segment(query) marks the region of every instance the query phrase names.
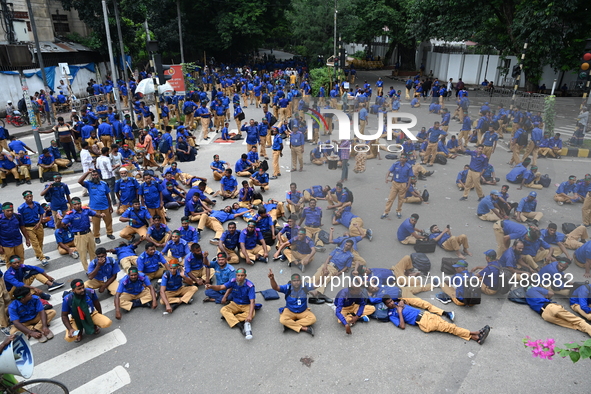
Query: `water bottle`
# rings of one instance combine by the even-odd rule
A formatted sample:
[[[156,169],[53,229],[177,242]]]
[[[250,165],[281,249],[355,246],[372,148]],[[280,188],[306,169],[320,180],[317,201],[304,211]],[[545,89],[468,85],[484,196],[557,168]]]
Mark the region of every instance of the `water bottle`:
[[[249,322],[245,322],[244,327],[244,331],[245,339],[248,340],[252,339],[253,336],[252,335],[251,323]]]

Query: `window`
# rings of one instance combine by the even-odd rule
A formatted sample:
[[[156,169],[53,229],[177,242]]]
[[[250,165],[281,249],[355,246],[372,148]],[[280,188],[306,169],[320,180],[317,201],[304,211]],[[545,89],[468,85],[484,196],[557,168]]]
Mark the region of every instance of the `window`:
[[[65,33],[69,33],[70,31],[67,15],[57,14],[53,14],[52,17],[55,33],[57,35]]]

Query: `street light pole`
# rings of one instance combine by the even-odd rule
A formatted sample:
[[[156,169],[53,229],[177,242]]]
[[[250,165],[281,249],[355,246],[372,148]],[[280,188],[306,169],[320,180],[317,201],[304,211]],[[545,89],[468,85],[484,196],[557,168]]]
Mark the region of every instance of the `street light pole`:
[[[528,44],[527,40],[524,44],[523,50],[521,55],[521,59],[519,65],[520,69],[520,73],[519,74],[516,78],[513,95],[512,98],[512,102],[513,106],[515,104],[516,94],[517,91],[519,86],[521,75],[523,71],[523,62],[525,58],[525,53],[527,49],[528,45]]]
[[[104,20],[105,24],[106,35],[110,60],[112,79],[114,78],[113,85],[113,91],[115,99],[117,109],[117,113],[121,113],[121,107],[119,91],[115,72],[116,72],[113,53],[108,16],[106,2],[105,0],[102,0],[102,4]]]
[[[182,30],[181,17],[180,4],[180,0],[177,0],[176,3],[177,7],[178,25],[179,35],[180,47],[181,63],[185,63],[184,56],[183,39]]]
[[[335,0],[334,11],[334,24],[333,51],[333,61],[335,57],[336,58],[337,38],[337,0]]]
[[[117,0],[113,0],[114,9],[116,21],[119,43],[122,62],[122,69],[123,79],[127,88],[129,85],[129,79],[127,71],[127,64],[125,56],[125,50],[124,46],[121,26],[118,8]],[[130,97],[130,92],[128,89],[128,108],[130,116],[133,118],[133,109],[132,104],[133,100]]]
[[[50,88],[47,81],[47,77],[42,56],[36,25],[35,19],[32,8],[31,2],[30,0],[26,0],[29,17],[30,22],[35,44],[38,62],[41,72],[44,86],[47,91],[46,93],[49,94]],[[50,122],[55,123],[55,118],[52,110],[52,106],[50,104],[49,107]],[[46,99],[51,100],[48,96]]]

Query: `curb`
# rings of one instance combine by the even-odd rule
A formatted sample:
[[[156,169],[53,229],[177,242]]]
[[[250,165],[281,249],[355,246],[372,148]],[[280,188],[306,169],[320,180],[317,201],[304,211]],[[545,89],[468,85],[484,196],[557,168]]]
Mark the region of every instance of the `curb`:
[[[561,157],[568,157],[587,158],[591,158],[591,149],[572,147],[563,147],[561,153],[560,152]],[[510,149],[509,143],[507,141],[503,141],[503,143],[507,149]]]
[[[59,171],[59,173],[63,175],[62,176],[66,175],[70,175],[78,173],[82,173],[84,171],[81,169],[77,169],[73,170],[67,169],[69,170]],[[39,176],[38,171],[31,169],[30,173],[31,177],[31,180],[35,180],[39,179]],[[7,184],[16,183],[16,180],[6,178],[6,180]]]

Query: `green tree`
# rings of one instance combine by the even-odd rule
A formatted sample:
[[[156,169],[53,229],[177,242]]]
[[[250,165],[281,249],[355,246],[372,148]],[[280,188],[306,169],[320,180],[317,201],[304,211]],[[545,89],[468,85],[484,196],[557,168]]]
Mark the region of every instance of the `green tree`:
[[[415,0],[412,4],[412,15],[416,16],[409,27],[421,39],[437,38],[450,41],[457,40],[472,40],[481,45],[494,47],[503,55],[521,57],[524,43],[528,41],[528,49],[523,63],[528,89],[534,87],[540,80],[544,65],[549,64],[556,70],[569,70],[577,67],[577,61],[584,47],[584,40],[591,30],[591,20],[588,16],[588,2],[584,0],[566,0],[559,2],[551,0],[426,0]]]

